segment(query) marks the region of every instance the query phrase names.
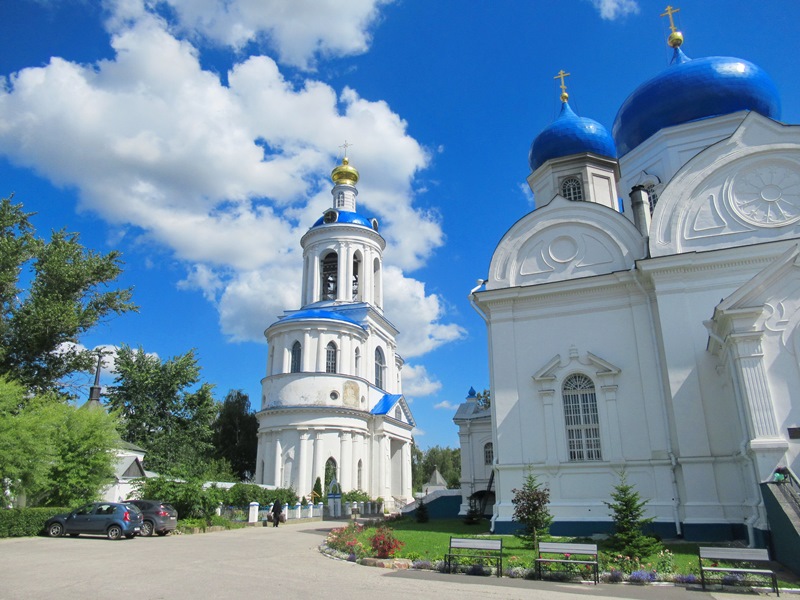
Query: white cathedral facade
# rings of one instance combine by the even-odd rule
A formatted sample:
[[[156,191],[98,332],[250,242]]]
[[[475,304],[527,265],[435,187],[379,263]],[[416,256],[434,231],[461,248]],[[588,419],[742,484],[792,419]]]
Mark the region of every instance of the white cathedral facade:
[[[299,496],[310,497],[316,479],[325,482],[326,464],[332,470],[342,491],[361,490],[390,508],[412,502],[411,453],[413,417],[402,394],[401,375],[403,360],[396,352],[396,329],[383,313],[382,253],[386,245],[375,219],[367,219],[356,210],[358,173],[346,157],[333,171],[333,205],[301,238],[304,258],[301,309],[287,312],[264,331],[268,344],[267,372],[262,381],[261,409],[257,414],[259,420],[256,483],[294,489]]]
[[[778,91],[765,72],[748,61],[721,56],[691,60],[681,50],[680,32],[669,37],[675,52],[672,65],[634,91],[620,108],[611,134],[597,122],[575,115],[563,90],[561,115],[533,141],[529,158],[536,209],[515,222],[495,247],[486,281],[470,295],[474,306],[487,323],[491,395],[491,438],[480,428],[474,438],[464,426],[473,411],[463,408],[457,415],[462,432],[462,454],[479,463],[485,447],[491,447],[494,475],[493,531],[514,531],[512,495],[530,472],[550,488],[555,535],[587,535],[610,530],[608,501],[622,471],[640,494],[659,534],[694,539],[746,539],[759,544],[769,529],[760,487],[779,465],[800,470],[800,128],[780,122]],[[463,494],[472,494],[469,477],[461,479]]]

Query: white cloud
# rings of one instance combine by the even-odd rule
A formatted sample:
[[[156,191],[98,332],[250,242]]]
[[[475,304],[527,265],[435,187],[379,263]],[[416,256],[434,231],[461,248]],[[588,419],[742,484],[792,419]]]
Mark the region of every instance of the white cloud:
[[[91,210],[116,227],[117,238],[167,248],[187,265],[187,275],[177,286],[201,291],[218,309],[221,331],[235,340],[263,340],[263,330],[285,309],[300,306],[301,235],[331,203],[329,174],[337,148],[346,138],[354,143],[350,158],[361,173],[359,211],[379,218],[387,242],[385,290],[387,315],[401,328],[400,351],[407,357],[418,356],[465,334],[459,326],[440,322],[446,317],[442,300],[403,272],[422,266],[433,251],[445,242],[438,215],[414,207],[413,181],[416,173],[427,166],[430,156],[407,132],[407,124],[383,101],[367,101],[351,88],[338,92],[319,80],[287,81],[275,61],[266,56],[250,57],[234,65],[224,86],[218,75],[201,68],[196,47],[168,32],[165,20],[143,8],[142,0],[112,0],[114,12],[109,22],[114,57],[90,66],[55,58],[42,67],[24,69],[0,82],[0,153],[15,163],[32,169],[57,185],[78,189],[82,210]],[[181,13],[183,22],[221,40],[244,41],[254,33],[236,29],[241,15],[254,14],[253,31],[270,31],[279,39],[311,4],[236,0],[198,3],[169,0]],[[308,50],[350,52],[366,43],[366,30],[382,1],[341,4],[321,3],[314,19],[327,17],[325,35],[317,32],[317,43],[282,48],[286,56],[309,58]],[[362,30],[362,40],[349,46],[333,43],[353,35],[345,29],[334,33],[339,18]]]
[[[386,293],[385,313],[400,331],[397,341],[399,353],[406,358],[421,356],[442,345],[463,338],[467,332],[458,325],[439,322],[445,315],[443,303],[437,294],[426,294],[423,282],[405,277],[400,269],[388,266],[384,271],[384,286]]]
[[[446,400],[443,401],[438,403],[434,405],[434,408],[437,409],[452,410],[457,408],[458,406],[457,404],[453,404]]]
[[[602,19],[607,20],[615,20],[633,14],[638,14],[640,10],[639,6],[636,0],[591,0],[592,3],[599,12]]]
[[[431,377],[423,365],[415,365],[405,364],[402,371],[403,387],[404,395],[411,401],[413,399],[431,395],[439,391],[442,386],[441,382]]]
[[[240,48],[250,42],[265,40],[274,48],[282,62],[305,69],[313,67],[316,57],[351,55],[366,52],[371,41],[370,30],[378,20],[380,7],[391,0],[351,0],[344,2],[333,0],[194,0],[162,0],[174,9],[180,28],[205,37],[219,44]]]

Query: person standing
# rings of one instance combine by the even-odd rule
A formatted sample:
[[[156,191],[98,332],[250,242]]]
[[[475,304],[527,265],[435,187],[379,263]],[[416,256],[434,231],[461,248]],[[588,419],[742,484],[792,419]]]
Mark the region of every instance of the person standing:
[[[275,500],[273,504],[272,510],[273,518],[273,526],[278,527],[281,518],[282,510],[282,506],[280,500]]]

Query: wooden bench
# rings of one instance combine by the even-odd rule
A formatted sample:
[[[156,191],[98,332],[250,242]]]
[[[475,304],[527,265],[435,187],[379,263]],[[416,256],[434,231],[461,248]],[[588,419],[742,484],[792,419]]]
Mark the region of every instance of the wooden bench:
[[[779,592],[776,575],[772,569],[759,569],[743,568],[735,566],[730,567],[716,566],[704,566],[703,560],[723,561],[733,563],[749,562],[762,563],[770,561],[768,550],[764,549],[748,548],[704,547],[699,547],[699,563],[701,574],[702,589],[705,590],[706,582],[706,573],[738,573],[746,575],[759,575],[770,576],[773,589],[779,597]]]
[[[445,556],[446,572],[452,572],[453,564],[457,566],[461,558],[477,559],[483,561],[487,561],[495,567],[497,576],[502,577],[502,539],[472,538],[462,538],[450,537],[450,544],[448,552]]]
[[[547,564],[558,563],[574,565],[588,565],[592,567],[593,577],[593,583],[599,584],[598,553],[597,544],[560,543],[548,542],[541,542],[539,545],[539,556],[535,561],[537,578],[542,580],[542,565]],[[542,555],[553,555],[560,554],[561,558],[546,557]],[[589,560],[585,559],[574,559],[573,556],[584,557],[593,557]]]

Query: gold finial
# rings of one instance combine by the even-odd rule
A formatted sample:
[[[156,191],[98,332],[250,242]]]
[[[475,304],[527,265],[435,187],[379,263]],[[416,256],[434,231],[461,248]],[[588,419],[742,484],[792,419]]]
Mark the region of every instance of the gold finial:
[[[555,79],[561,79],[560,87],[562,92],[560,97],[562,102],[566,102],[568,100],[569,96],[566,91],[566,86],[564,80],[566,76],[570,76],[571,74],[565,72],[562,68],[554,78]]]
[[[665,12],[660,15],[662,17],[669,16],[671,33],[668,39],[668,44],[670,47],[677,48],[681,46],[684,40],[683,34],[679,31],[675,25],[673,17],[674,14],[681,10],[678,8],[673,8],[670,4],[665,8]]]
[[[359,174],[357,170],[349,164],[349,160],[347,156],[347,148],[353,146],[346,141],[343,145],[339,147],[344,149],[345,156],[342,159],[341,164],[334,168],[330,175],[335,184],[352,185],[354,186],[359,180]]]

